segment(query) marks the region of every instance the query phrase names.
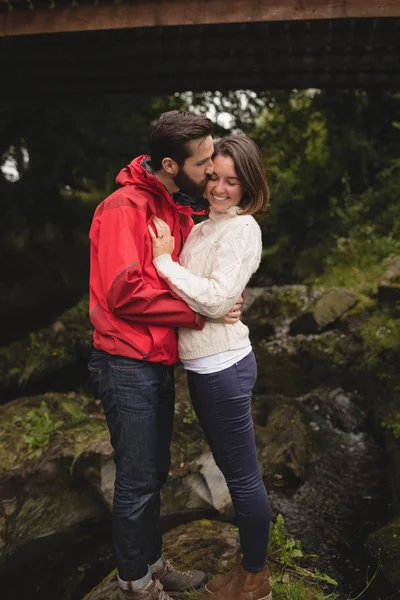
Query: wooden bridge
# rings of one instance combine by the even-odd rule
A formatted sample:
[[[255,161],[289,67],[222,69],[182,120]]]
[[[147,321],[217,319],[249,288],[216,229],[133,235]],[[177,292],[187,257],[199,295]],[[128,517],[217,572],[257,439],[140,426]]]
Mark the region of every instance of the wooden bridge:
[[[398,86],[400,82],[400,0],[382,0],[376,3],[369,0],[121,0],[118,4],[103,0],[0,0],[0,57],[1,79],[0,99],[12,101],[26,95],[61,95],[66,93],[133,92],[145,91],[163,93],[188,90],[271,89],[281,88]]]

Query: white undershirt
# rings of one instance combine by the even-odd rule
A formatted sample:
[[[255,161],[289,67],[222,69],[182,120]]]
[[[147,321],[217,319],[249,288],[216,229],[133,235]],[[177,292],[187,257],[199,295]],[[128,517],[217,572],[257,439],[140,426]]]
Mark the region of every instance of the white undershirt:
[[[199,374],[208,374],[224,370],[230,367],[244,358],[252,351],[251,345],[243,348],[233,350],[229,350],[222,352],[199,358],[189,359],[183,359],[181,360],[183,367],[187,370],[193,371]]]

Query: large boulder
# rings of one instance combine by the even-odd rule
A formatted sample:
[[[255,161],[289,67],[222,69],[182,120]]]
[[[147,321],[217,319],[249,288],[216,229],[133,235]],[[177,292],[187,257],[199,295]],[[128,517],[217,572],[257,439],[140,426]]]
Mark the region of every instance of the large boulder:
[[[88,519],[108,516],[108,510],[90,481],[78,475],[77,470],[85,471],[85,462],[95,455],[108,457],[111,452],[108,440],[108,433],[104,420],[97,406],[91,399],[75,394],[53,394],[23,398],[0,407],[0,418],[2,426],[2,435],[0,441],[0,487],[1,491],[0,538],[0,561],[28,542],[47,535],[61,532]]]
[[[292,335],[303,334],[316,334],[321,332],[334,323],[346,312],[352,308],[358,301],[358,297],[355,293],[343,288],[332,288],[325,291],[308,305],[299,317],[295,318],[290,325],[290,332]]]

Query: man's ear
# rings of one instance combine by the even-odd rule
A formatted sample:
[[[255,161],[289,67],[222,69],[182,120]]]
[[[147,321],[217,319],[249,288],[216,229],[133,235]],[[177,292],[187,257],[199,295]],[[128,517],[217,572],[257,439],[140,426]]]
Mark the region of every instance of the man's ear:
[[[174,160],[168,157],[165,157],[162,161],[162,166],[166,173],[170,176],[174,177],[178,174],[179,168],[179,167],[178,163]]]

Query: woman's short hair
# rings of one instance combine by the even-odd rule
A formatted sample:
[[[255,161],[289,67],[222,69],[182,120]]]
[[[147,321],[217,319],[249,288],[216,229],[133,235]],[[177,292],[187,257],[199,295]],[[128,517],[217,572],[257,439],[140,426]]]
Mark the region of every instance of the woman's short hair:
[[[153,171],[159,171],[162,167],[162,160],[167,157],[171,158],[177,162],[179,166],[183,165],[185,160],[191,155],[187,147],[187,142],[197,139],[205,138],[213,134],[213,125],[210,119],[202,115],[199,115],[185,111],[172,110],[161,114],[160,116],[151,123],[149,131],[149,150]]]
[[[269,205],[270,195],[260,150],[253,140],[244,135],[229,135],[216,142],[214,155],[220,155],[232,158],[238,176],[243,189],[243,197],[239,205],[242,210],[242,214],[256,215],[266,211]]]

